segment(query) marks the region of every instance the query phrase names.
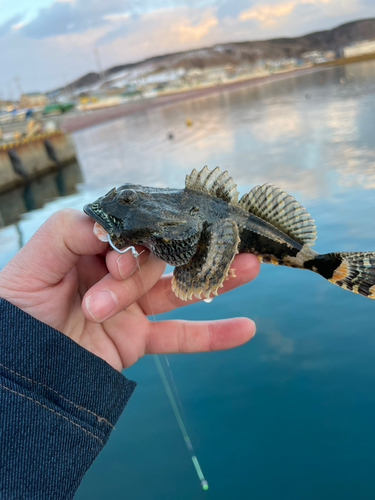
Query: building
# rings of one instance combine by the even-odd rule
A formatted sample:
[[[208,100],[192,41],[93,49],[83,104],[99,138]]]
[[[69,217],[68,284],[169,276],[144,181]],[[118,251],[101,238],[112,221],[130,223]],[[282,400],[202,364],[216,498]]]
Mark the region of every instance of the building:
[[[28,108],[45,106],[49,101],[46,95],[45,94],[37,93],[29,93],[27,94],[22,94],[20,99],[19,106],[21,108]]]
[[[375,40],[366,40],[366,41],[355,43],[354,45],[348,46],[343,49],[343,55],[345,58],[358,56],[364,54],[375,53]]]
[[[310,63],[313,64],[321,60],[324,56],[323,57],[323,52],[315,50],[316,51],[311,51],[303,53],[301,55],[302,60],[306,63]]]
[[[315,50],[315,51],[306,52],[301,55],[301,57],[304,63],[317,64],[326,62],[331,61],[335,59],[337,55],[335,51],[334,50],[320,51]]]

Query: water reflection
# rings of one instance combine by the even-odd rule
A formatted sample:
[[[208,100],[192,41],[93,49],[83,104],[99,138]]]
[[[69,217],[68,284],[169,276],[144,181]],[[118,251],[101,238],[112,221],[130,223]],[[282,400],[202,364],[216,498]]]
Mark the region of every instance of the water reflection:
[[[145,110],[135,115],[75,133],[75,141],[87,188],[103,185],[117,185],[128,181],[157,186],[182,187],[185,175],[195,168],[200,169],[206,164],[211,168],[218,166],[228,170],[238,184],[245,187],[259,183],[271,182],[291,192],[298,191],[300,200],[337,195],[339,185],[355,185],[367,188],[374,188],[375,149],[371,132],[374,121],[375,62],[326,69],[321,72],[292,78],[282,81],[170,105],[160,109]],[[191,128],[185,125],[186,116],[193,120]],[[174,137],[173,142],[168,138],[171,131]]]
[[[295,340],[286,336],[282,335],[276,322],[266,318],[262,318],[257,321],[258,326],[266,333],[264,338],[269,348],[260,358],[261,361],[270,362],[279,362],[283,357],[287,357],[293,354],[295,350]]]
[[[0,195],[0,226],[7,226],[18,222],[22,214],[42,207],[48,201],[59,197],[73,194],[77,192],[77,185],[82,182],[82,174],[78,163],[75,162],[61,168],[56,172],[47,174],[10,191],[4,193]]]

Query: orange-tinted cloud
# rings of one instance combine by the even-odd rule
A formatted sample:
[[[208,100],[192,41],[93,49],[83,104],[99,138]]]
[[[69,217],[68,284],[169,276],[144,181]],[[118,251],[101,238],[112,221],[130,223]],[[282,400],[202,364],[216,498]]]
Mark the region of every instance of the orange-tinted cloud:
[[[286,18],[292,14],[295,9],[302,6],[311,7],[318,7],[317,11],[320,15],[331,16],[354,13],[360,10],[360,6],[357,0],[347,0],[343,2],[340,0],[291,0],[287,1],[281,1],[278,3],[267,4],[261,3],[255,5],[241,12],[238,17],[241,22],[250,19],[255,19],[259,21],[263,27],[269,27],[285,22]]]
[[[286,3],[282,3],[277,5],[257,5],[240,13],[239,20],[243,21],[249,19],[256,19],[264,25],[270,25],[274,24],[279,17],[283,17],[289,14],[295,7],[299,2],[295,0]]]
[[[211,30],[214,27],[219,23],[216,17],[208,13],[208,14],[204,16],[200,22],[196,24],[192,24],[188,18],[178,22],[175,25],[171,26],[171,33],[176,34],[177,36],[176,41],[183,43],[188,43],[194,41],[198,41],[205,37]]]

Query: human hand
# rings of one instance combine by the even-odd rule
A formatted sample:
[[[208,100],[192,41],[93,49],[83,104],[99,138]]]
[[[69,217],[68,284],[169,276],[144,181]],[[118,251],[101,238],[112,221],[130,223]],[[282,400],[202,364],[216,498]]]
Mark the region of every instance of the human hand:
[[[171,288],[171,275],[162,275],[166,264],[146,250],[138,258],[142,273],[140,273],[135,259],[130,252],[121,255],[110,249],[107,243],[99,241],[93,233],[93,221],[83,213],[72,209],[64,209],[53,214],[0,272],[0,296],[39,320],[60,331],[96,355],[102,358],[118,370],[131,365],[140,357],[147,353],[193,352],[231,348],[249,340],[255,333],[255,324],[249,318],[238,318],[216,321],[185,321],[179,320],[149,321],[146,315],[162,313],[187,304],[176,297]],[[227,280],[220,292],[228,290],[253,279],[259,271],[259,261],[254,255],[243,254],[236,256],[233,266],[238,277]]]

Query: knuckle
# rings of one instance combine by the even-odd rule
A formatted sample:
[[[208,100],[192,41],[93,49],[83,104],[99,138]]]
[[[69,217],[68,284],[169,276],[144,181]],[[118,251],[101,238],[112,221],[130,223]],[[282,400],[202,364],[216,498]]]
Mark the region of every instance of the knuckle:
[[[143,281],[138,270],[132,276],[122,282],[125,289],[129,304],[132,304],[145,294],[147,291],[145,288]]]
[[[213,328],[211,323],[208,323],[207,326],[207,338],[208,350],[211,351],[215,350],[214,343],[214,335]]]
[[[63,208],[53,213],[47,220],[45,224],[46,227],[64,227],[70,223],[74,216],[75,210],[67,208]]]
[[[178,343],[178,352],[183,353],[187,353],[189,352],[188,343],[188,336],[186,322],[185,323],[184,321],[180,323],[180,327],[178,333],[177,339]]]

